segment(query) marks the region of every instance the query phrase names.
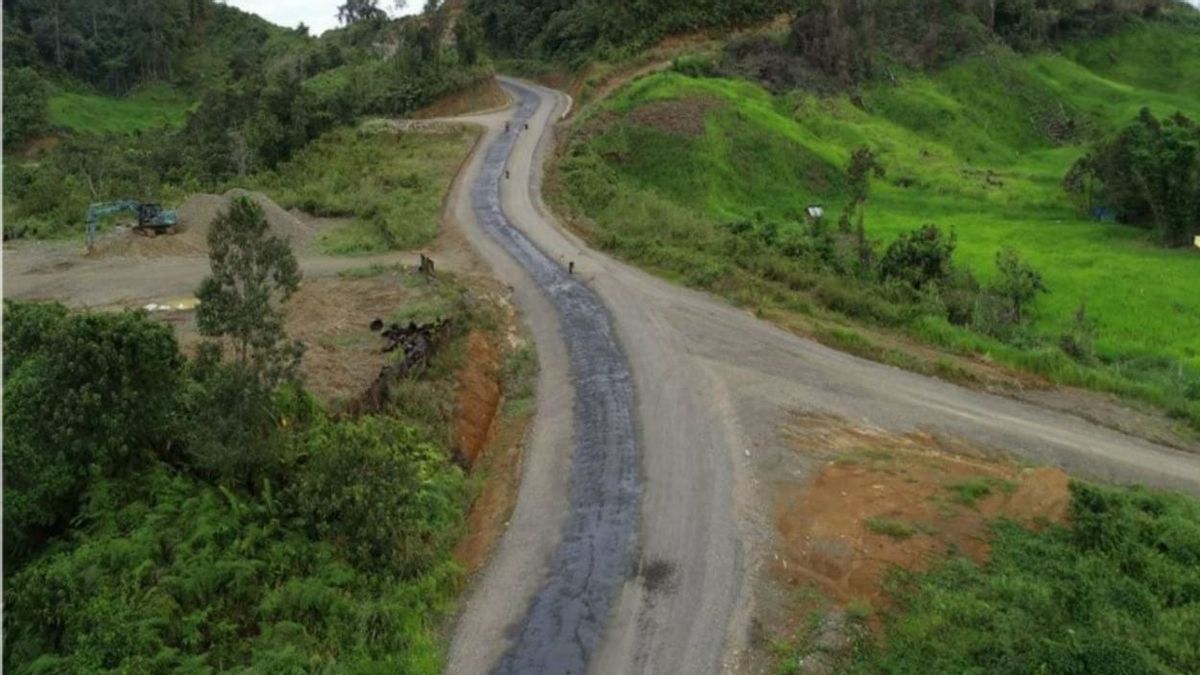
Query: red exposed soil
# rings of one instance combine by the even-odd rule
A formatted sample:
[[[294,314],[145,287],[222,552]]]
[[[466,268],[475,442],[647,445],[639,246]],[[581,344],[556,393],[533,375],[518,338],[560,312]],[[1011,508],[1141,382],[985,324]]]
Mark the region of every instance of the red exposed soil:
[[[501,392],[499,380],[499,356],[496,348],[485,333],[474,329],[467,337],[467,362],[458,374],[458,395],[454,436],[457,447],[468,467],[474,468],[493,433],[493,426],[501,399]]]
[[[805,418],[803,430],[792,428],[794,446],[803,453],[817,455],[824,462],[808,482],[783,481],[776,485],[774,504],[779,537],[773,574],[784,586],[820,591],[816,595],[839,605],[864,601],[874,608],[886,607],[890,603],[882,582],[893,567],[922,571],[953,550],[982,562],[990,554],[989,523],[1003,516],[1031,526],[1067,520],[1069,500],[1068,476],[1058,469],[1024,468],[1005,462],[949,453],[947,444],[921,432],[902,436],[851,428],[823,418]],[[987,492],[975,498],[963,497],[969,485]]]
[[[466,535],[458,542],[454,550],[455,561],[471,576],[484,567],[500,537],[506,528],[517,498],[524,437],[532,415],[524,414],[498,425],[494,438],[476,464],[476,472],[485,475],[485,481],[468,515]]]

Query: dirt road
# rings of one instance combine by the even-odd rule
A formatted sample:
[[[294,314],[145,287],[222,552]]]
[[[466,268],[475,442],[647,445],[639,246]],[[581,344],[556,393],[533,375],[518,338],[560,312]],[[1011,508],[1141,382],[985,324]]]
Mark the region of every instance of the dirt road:
[[[552,124],[563,112],[566,98],[551,90],[506,80],[518,107],[474,120],[488,128],[483,147],[466,169],[451,201],[456,219],[499,277],[511,286],[537,341],[540,359],[539,406],[525,460],[521,491],[513,517],[489,568],[476,583],[457,625],[448,673],[508,672],[518,663],[532,672],[580,672],[582,654],[593,673],[703,673],[739,670],[752,616],[750,585],[769,546],[772,528],[762,502],[776,461],[787,448],[778,430],[797,411],[833,414],[854,424],[903,431],[920,428],[1103,480],[1130,481],[1200,493],[1200,456],[1157,446],[1086,422],[1081,418],[974,391],[833,351],[769,325],[706,295],[682,289],[597,253],[555,224],[540,200],[540,171]],[[612,610],[605,617],[579,613],[575,598],[556,592],[564,549],[578,545],[579,492],[596,488],[583,481],[571,455],[598,430],[577,425],[594,392],[571,377],[580,371],[579,334],[557,299],[564,272],[541,269],[545,257],[575,265],[575,274],[605,305],[633,375],[642,485],[635,557],[613,590]],[[496,222],[479,223],[478,202],[497,203],[518,233],[501,245]],[[554,651],[541,640],[556,635],[569,640],[599,622],[605,625],[602,641],[589,653],[589,638]],[[607,460],[624,471],[628,448]],[[510,177],[494,175],[502,163]],[[524,266],[537,258],[532,274]]]

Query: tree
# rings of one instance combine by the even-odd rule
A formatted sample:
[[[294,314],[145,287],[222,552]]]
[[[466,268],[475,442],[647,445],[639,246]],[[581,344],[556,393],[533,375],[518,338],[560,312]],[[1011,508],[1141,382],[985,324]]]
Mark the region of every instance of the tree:
[[[998,275],[993,281],[990,287],[991,292],[1004,300],[1007,306],[1010,321],[1016,325],[1021,325],[1025,318],[1025,310],[1038,294],[1048,292],[1039,272],[1021,258],[1019,252],[1010,247],[1005,247],[997,253],[996,261]]]
[[[454,28],[455,46],[461,63],[467,65],[474,65],[478,62],[483,42],[483,28],[479,18],[469,12],[464,12],[458,15]]]
[[[413,578],[425,570],[457,537],[456,525],[463,484],[461,474],[436,446],[422,441],[414,430],[389,417],[370,415],[351,420],[313,425],[304,442],[305,463],[289,493],[312,537],[342,541],[350,558],[365,570],[385,569],[403,578]]]
[[[866,275],[872,268],[874,261],[874,252],[865,232],[865,205],[869,196],[871,175],[881,179],[886,173],[884,168],[878,161],[878,157],[869,147],[861,147],[854,150],[847,168],[847,182],[851,196],[851,200],[843,214],[841,220],[844,231],[848,229],[851,211],[855,219],[855,246],[858,266],[860,275]]]
[[[951,272],[953,254],[956,244],[956,237],[953,230],[947,238],[936,225],[928,224],[919,229],[902,234],[889,245],[880,263],[880,277],[885,282],[894,279],[901,281],[918,290],[931,283],[942,284]]]
[[[31,68],[5,68],[3,80],[3,144],[7,145],[41,132],[47,124],[49,95],[48,88],[36,71]]]
[[[346,2],[338,7],[337,18],[344,26],[366,20],[378,20],[386,17],[386,12],[378,6],[378,0],[346,0]]]
[[[4,302],[4,526],[6,562],[34,553],[45,538],[61,530],[75,514],[81,494],[92,478],[126,473],[144,463],[156,451],[164,451],[172,432],[182,364],[172,329],[140,313],[69,313],[59,305]]]
[[[1194,235],[1200,233],[1200,128],[1191,120],[1179,113],[1161,122],[1145,107],[1137,119],[1113,139],[1099,144],[1073,165],[1064,179],[1064,188],[1089,208],[1099,200],[1101,205],[1112,210],[1120,222],[1152,228],[1164,246],[1187,246]]]
[[[238,365],[270,386],[293,374],[302,352],[300,345],[286,342],[282,306],[299,287],[301,276],[298,264],[286,240],[271,234],[262,208],[249,197],[236,197],[228,209],[215,220],[208,235],[211,275],[202,282],[197,292],[200,304],[196,315],[201,335],[228,340]]]

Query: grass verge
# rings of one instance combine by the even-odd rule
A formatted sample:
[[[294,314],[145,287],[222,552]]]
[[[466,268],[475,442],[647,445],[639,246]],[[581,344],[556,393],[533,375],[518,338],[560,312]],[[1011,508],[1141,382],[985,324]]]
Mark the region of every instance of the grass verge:
[[[398,131],[382,122],[366,124],[355,129],[338,129],[318,139],[277,170],[257,177],[255,186],[286,208],[296,208],[317,216],[348,219],[346,223],[325,235],[318,245],[327,252],[335,254],[365,254],[414,248],[429,243],[438,231],[443,199],[477,138],[477,132],[463,127],[447,127],[421,131]]]

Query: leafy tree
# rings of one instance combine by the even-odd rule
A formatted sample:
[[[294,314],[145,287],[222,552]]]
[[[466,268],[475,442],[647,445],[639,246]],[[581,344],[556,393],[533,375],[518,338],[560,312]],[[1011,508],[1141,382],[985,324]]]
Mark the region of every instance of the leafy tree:
[[[916,230],[901,234],[887,249],[880,263],[880,276],[883,281],[899,280],[918,290],[931,283],[942,284],[951,273],[953,253],[956,245],[956,236],[953,231],[947,237],[936,225],[928,224]]]
[[[10,561],[26,556],[65,525],[76,512],[80,493],[94,477],[124,473],[144,462],[153,450],[165,451],[173,426],[182,361],[171,329],[141,313],[68,313],[60,306],[5,302],[4,320],[5,377],[4,384],[4,526],[6,559]]]
[[[347,0],[337,9],[337,18],[343,25],[348,25],[363,21],[370,21],[382,19],[386,16],[386,12],[378,6],[378,0]]]
[[[460,62],[467,65],[474,65],[479,61],[483,42],[483,27],[478,17],[471,13],[465,12],[459,15],[454,28],[455,46]]]
[[[286,240],[271,234],[262,208],[249,197],[239,197],[213,222],[208,236],[211,275],[202,282],[197,292],[200,303],[197,313],[197,322],[201,335],[220,338],[229,342],[237,363],[270,387],[282,379],[292,375],[302,352],[300,345],[286,342],[282,305],[297,290],[301,277],[299,266]]]
[[[6,146],[12,143],[34,135],[44,130],[47,124],[49,94],[47,85],[34,69],[27,67],[5,68],[3,82],[3,142]]]
[[[1190,246],[1192,237],[1200,232],[1200,126],[1180,113],[1161,122],[1145,107],[1134,122],[1114,138],[1099,144],[1073,166],[1064,179],[1064,187],[1090,209],[1096,204],[1113,209],[1119,221],[1153,228],[1164,246]]]
[[[997,253],[996,262],[998,274],[990,286],[990,291],[1005,301],[1007,305],[1010,319],[1012,323],[1019,326],[1024,322],[1026,308],[1035,299],[1038,294],[1048,292],[1039,272],[1021,258],[1019,252],[1010,247],[1006,247]]]
[[[184,51],[194,44],[194,38],[212,14],[212,3],[206,0],[13,0],[4,3],[5,43],[13,36],[19,45],[31,44],[34,58],[44,67],[62,70],[93,85],[117,92],[125,91],[142,81],[172,77]]]

